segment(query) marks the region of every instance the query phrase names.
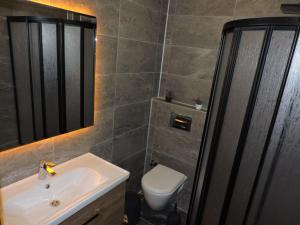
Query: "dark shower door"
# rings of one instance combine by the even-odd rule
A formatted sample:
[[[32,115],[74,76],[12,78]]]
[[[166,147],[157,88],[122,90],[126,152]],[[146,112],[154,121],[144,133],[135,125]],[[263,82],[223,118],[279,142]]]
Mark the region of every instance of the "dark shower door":
[[[187,224],[216,225],[222,224],[229,225],[296,225],[300,224],[300,179],[300,61],[299,18],[264,18],[235,21],[228,23],[224,27],[219,56],[205,128],[195,183]]]

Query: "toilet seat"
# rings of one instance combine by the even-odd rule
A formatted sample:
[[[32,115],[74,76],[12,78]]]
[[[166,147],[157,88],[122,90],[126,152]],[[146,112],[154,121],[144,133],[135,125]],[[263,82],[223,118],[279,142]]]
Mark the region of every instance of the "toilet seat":
[[[178,188],[180,188],[187,178],[185,175],[170,168],[164,166],[160,164],[157,165],[157,166],[144,175],[142,181],[142,185],[143,189],[151,193],[162,196],[165,195],[170,195],[174,193]]]

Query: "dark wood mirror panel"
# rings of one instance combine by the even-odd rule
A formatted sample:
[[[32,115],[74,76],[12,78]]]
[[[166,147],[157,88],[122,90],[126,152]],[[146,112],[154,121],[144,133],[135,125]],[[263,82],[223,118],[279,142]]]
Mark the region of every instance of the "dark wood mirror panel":
[[[0,131],[0,151],[16,146],[33,142],[93,125],[94,119],[94,90],[95,44],[96,18],[89,16],[51,7],[29,2],[7,1],[1,0],[0,5],[0,24],[2,32],[0,36],[0,43],[3,49],[0,54],[0,101],[0,123],[2,127]]]

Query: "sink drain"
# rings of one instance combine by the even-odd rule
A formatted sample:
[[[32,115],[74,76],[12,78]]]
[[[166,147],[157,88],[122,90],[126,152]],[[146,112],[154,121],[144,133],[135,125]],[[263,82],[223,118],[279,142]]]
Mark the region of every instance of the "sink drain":
[[[58,200],[53,200],[50,204],[50,206],[54,207],[58,207],[60,205],[60,201]]]

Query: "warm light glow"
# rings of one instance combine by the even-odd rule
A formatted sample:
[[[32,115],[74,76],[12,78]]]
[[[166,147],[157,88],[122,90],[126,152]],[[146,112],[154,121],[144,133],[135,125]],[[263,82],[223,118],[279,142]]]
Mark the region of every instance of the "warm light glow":
[[[90,1],[89,4],[83,4],[85,3],[79,1],[63,0],[30,0],[31,2],[35,2],[37,3],[55,7],[59,8],[76,12],[89,15],[94,15]]]
[[[23,152],[27,150],[31,151],[36,149],[43,144],[47,144],[46,143],[61,141],[63,139],[67,139],[75,136],[84,135],[88,133],[91,128],[92,127],[87,127],[89,128],[83,128],[79,130],[74,131],[56,136],[45,139],[31,143],[24,145],[19,146],[11,149],[6,150],[2,152],[0,152],[0,157],[4,157],[8,155],[14,154],[18,154],[19,152]]]

